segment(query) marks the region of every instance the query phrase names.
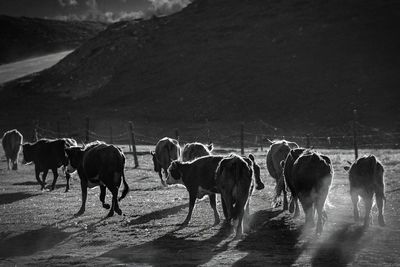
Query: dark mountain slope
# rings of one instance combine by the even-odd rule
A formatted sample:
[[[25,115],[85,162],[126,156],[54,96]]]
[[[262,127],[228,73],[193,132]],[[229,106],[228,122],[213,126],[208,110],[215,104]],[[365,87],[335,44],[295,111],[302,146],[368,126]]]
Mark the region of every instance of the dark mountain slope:
[[[74,49],[82,43],[95,35],[100,31],[105,29],[106,24],[97,22],[77,21],[72,21],[66,22],[62,21],[22,17],[13,17],[0,15],[0,64],[6,63],[34,56],[42,55],[63,50]]]
[[[199,122],[207,119],[217,121],[252,121],[260,119],[283,128],[307,131],[322,127],[333,127],[342,125],[351,118],[353,107],[358,106],[361,121],[366,124],[393,128],[399,117],[400,54],[397,50],[400,46],[399,24],[400,6],[399,1],[343,0],[318,1],[306,0],[256,0],[252,1],[226,0],[196,1],[181,12],[172,16],[138,22],[123,22],[115,24],[85,44],[52,68],[41,73],[28,82],[8,84],[3,92],[15,109],[20,109],[21,105],[35,105],[35,99],[40,98],[43,107],[43,92],[52,99],[49,104],[65,105],[72,113],[85,114],[101,119],[110,118],[161,121]],[[39,109],[30,115],[42,118],[51,116]],[[64,114],[66,110],[58,111],[51,108],[53,118]],[[23,104],[18,96],[31,99]]]

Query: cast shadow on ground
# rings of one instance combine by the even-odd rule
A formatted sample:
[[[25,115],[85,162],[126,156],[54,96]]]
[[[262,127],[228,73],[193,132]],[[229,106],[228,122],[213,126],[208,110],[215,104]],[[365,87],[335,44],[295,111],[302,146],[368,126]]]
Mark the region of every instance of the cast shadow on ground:
[[[232,233],[232,229],[230,225],[225,224],[221,224],[221,227],[216,234],[205,240],[198,240],[190,239],[191,233],[187,236],[176,236],[175,231],[179,230],[180,228],[169,232],[161,237],[137,246],[117,248],[109,251],[99,257],[104,257],[116,259],[120,262],[128,264],[141,264],[155,266],[197,266],[209,262],[214,256],[227,249],[229,243],[225,243],[222,247],[218,247],[219,243],[229,237]]]
[[[26,232],[13,237],[0,240],[0,258],[5,258],[21,256],[26,256],[31,255],[37,252],[49,249],[55,246],[59,243],[66,239],[71,233],[67,233],[60,230],[60,229],[49,226],[39,229]]]
[[[39,187],[39,183],[35,181],[27,181],[25,182],[14,183],[11,185],[38,185]]]
[[[251,215],[250,231],[246,237],[236,245],[237,250],[248,252],[246,256],[233,264],[233,266],[263,266],[278,265],[289,266],[295,262],[304,249],[304,246],[300,247],[297,246],[299,238],[301,234],[301,229],[297,228],[291,228],[285,220],[291,220],[289,213],[284,213],[280,210],[267,209],[259,211]]]
[[[363,236],[365,231],[363,226],[351,224],[350,223],[342,226],[336,231],[329,236],[321,245],[316,251],[312,259],[312,266],[346,266],[354,260],[356,253],[360,250],[362,245],[360,241]]]
[[[190,205],[186,204],[182,204],[177,206],[154,211],[153,212],[142,215],[137,218],[134,219],[129,221],[128,225],[135,225],[144,224],[149,222],[153,220],[159,220],[165,218],[169,216],[177,213],[183,209],[188,207]]]
[[[14,202],[32,197],[37,195],[39,194],[35,194],[23,192],[15,192],[17,193],[12,193],[0,194],[0,205],[13,203]]]

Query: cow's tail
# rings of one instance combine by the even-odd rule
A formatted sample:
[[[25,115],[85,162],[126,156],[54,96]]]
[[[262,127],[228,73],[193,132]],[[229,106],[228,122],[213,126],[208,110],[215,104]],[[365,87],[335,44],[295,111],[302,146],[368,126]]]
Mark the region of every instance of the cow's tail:
[[[124,188],[120,197],[118,200],[119,201],[120,201],[127,195],[130,190],[130,189],[126,181],[125,175],[124,173],[124,169],[122,172],[122,178],[124,179],[122,179],[124,186]]]

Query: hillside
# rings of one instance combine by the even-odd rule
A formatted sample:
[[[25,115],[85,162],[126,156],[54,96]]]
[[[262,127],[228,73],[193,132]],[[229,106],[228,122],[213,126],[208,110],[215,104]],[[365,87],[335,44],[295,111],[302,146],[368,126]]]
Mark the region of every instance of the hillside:
[[[11,62],[30,57],[42,55],[65,50],[73,49],[77,47],[82,43],[95,35],[100,31],[105,29],[106,25],[103,23],[82,21],[62,21],[22,17],[13,17],[0,15],[0,64]]]
[[[361,122],[372,127],[399,128],[400,111],[398,86],[400,82],[400,41],[398,17],[400,13],[399,1],[345,0],[318,1],[310,0],[257,0],[251,1],[229,0],[209,1],[196,1],[180,12],[170,16],[143,21],[121,22],[112,25],[68,56],[55,66],[39,74],[6,85],[2,92],[0,109],[19,122],[23,121],[30,122],[37,117],[43,121],[61,119],[68,110],[74,118],[81,122],[86,115],[98,120],[125,120],[133,118],[135,122],[162,122],[169,128],[172,122],[189,123],[203,122],[207,119],[214,122],[263,121],[291,131],[308,132],[340,126],[351,119],[353,107],[358,107]],[[12,124],[7,121],[2,121],[1,127]],[[26,115],[26,107],[31,111]]]

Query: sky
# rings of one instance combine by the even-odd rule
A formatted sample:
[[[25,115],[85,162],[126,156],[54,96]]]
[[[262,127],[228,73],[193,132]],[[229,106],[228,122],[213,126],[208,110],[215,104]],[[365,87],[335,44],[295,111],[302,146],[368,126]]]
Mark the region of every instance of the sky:
[[[65,20],[93,20],[113,22],[123,19],[133,19],[151,15],[152,14],[163,15],[167,15],[178,11],[190,3],[190,0],[0,0],[0,15],[35,17]]]

